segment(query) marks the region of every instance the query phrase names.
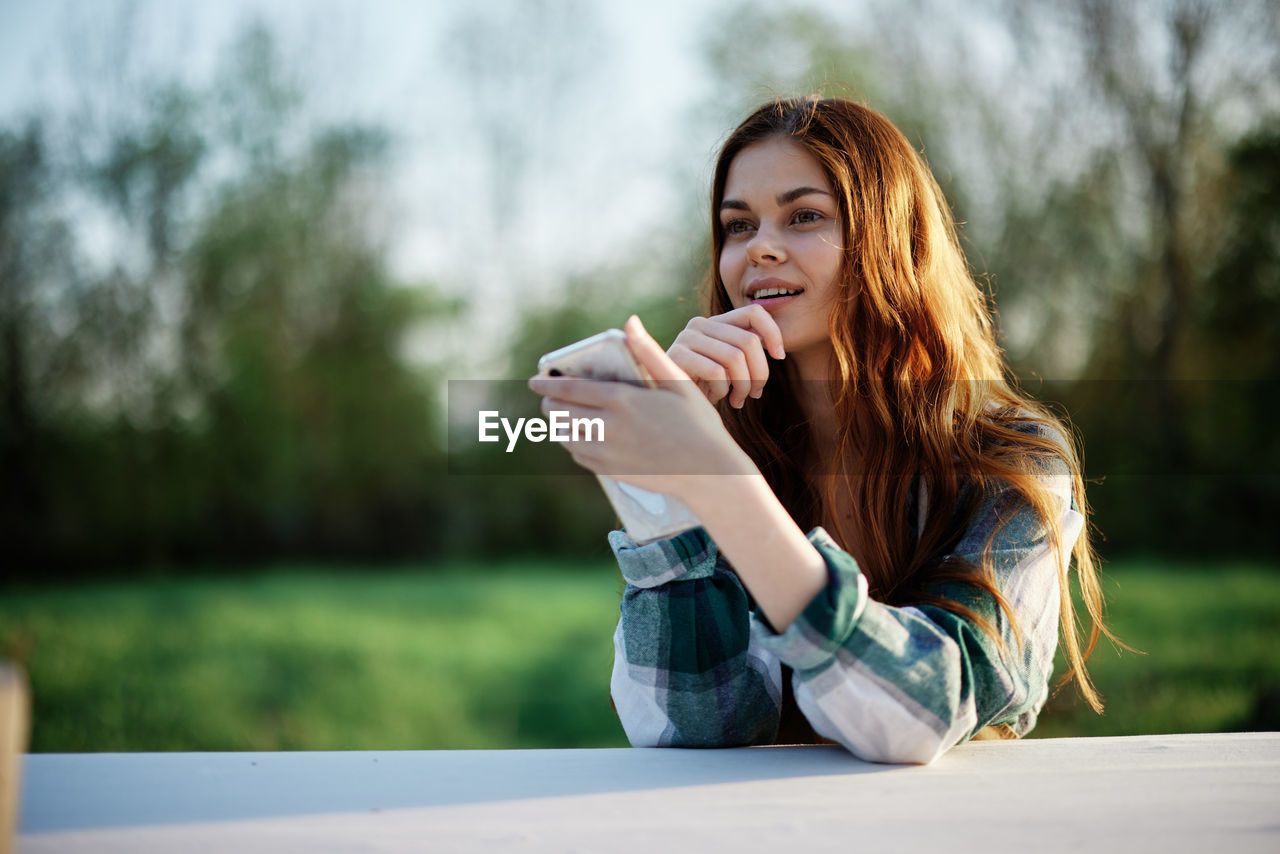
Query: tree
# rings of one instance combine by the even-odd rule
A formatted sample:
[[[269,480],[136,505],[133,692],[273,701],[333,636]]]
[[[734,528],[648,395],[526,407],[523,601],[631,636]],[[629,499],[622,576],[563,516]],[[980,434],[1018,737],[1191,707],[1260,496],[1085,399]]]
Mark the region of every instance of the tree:
[[[476,190],[458,194],[454,182],[450,207],[472,218],[474,225],[455,250],[466,263],[457,277],[472,298],[466,326],[472,335],[499,340],[510,333],[516,308],[545,299],[558,302],[560,276],[548,276],[546,218],[584,188],[577,182],[564,182],[567,149],[592,132],[590,87],[607,48],[607,38],[591,3],[541,0],[505,0],[498,15],[490,5],[466,10],[447,30],[440,49],[449,60],[462,101],[443,130],[457,147],[460,170],[472,169],[464,184]],[[459,348],[475,350],[474,342],[459,340]],[[557,204],[545,204],[553,196]]]
[[[378,222],[390,139],[379,129],[349,126],[312,129],[302,111],[304,99],[282,67],[268,30],[249,27],[220,76],[208,89],[164,81],[146,86],[116,114],[99,110],[71,152],[57,151],[38,126],[0,134],[0,249],[4,395],[3,454],[26,473],[3,486],[6,518],[31,546],[23,575],[57,564],[87,567],[290,554],[352,555],[419,554],[438,546],[444,507],[429,474],[441,455],[434,374],[407,364],[406,339],[455,313],[456,305],[427,286],[399,283],[389,272]],[[67,208],[97,201],[117,225],[108,257],[84,261]]]
[[[42,289],[61,273],[65,276],[70,242],[66,226],[47,202],[55,179],[49,161],[48,144],[43,126],[33,120],[17,131],[0,131],[0,465],[6,473],[0,488],[0,516],[13,560],[31,560],[40,544],[24,521],[27,516],[44,513],[48,499],[40,475],[40,461],[43,454],[47,400],[46,383],[56,375],[69,355],[67,348],[59,347],[42,304]]]

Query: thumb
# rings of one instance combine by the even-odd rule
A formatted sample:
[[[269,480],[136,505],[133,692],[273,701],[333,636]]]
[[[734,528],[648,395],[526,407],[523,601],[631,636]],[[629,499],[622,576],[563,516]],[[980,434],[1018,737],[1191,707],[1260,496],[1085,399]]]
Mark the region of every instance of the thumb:
[[[687,384],[692,387],[693,383],[685,372],[669,358],[657,341],[648,333],[637,316],[632,314],[624,325],[627,344],[634,357],[653,379],[661,384],[668,384],[672,381],[682,381],[680,388]]]

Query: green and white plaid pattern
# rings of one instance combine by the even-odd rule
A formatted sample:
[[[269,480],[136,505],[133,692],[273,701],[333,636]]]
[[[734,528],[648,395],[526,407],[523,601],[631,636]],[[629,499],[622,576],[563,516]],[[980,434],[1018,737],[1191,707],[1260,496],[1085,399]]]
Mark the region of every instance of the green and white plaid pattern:
[[[612,699],[633,746],[717,747],[772,743],[779,729],[783,663],[793,669],[792,684],[797,704],[815,731],[871,761],[927,763],[989,724],[1009,724],[1020,736],[1031,729],[1046,698],[1058,635],[1059,595],[1058,569],[1084,525],[1074,506],[1065,467],[1043,477],[1060,500],[1062,548],[1051,552],[1043,526],[1012,489],[988,496],[954,552],[976,563],[998,519],[1007,519],[996,535],[992,551],[997,585],[1017,616],[1022,643],[990,596],[967,589],[938,589],[942,595],[958,596],[998,627],[1008,651],[1004,659],[990,637],[970,621],[937,607],[891,607],[872,600],[855,560],[818,527],[807,537],[826,561],[829,582],[785,632],[778,635],[751,610],[748,592],[702,528],[639,547],[620,530],[608,536],[627,584],[615,637]],[[928,496],[917,495],[919,520]]]

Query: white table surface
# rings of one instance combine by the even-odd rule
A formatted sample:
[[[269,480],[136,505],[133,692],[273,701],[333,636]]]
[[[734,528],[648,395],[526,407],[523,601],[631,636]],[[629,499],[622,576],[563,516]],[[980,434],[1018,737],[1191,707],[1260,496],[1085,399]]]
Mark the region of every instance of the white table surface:
[[[699,852],[883,852],[905,850],[1008,852],[1196,851],[1280,852],[1280,732],[975,742],[957,747],[929,767],[865,764],[836,747],[785,747],[702,751],[663,749],[115,754],[37,754],[26,756],[18,852],[332,852],[466,851]]]

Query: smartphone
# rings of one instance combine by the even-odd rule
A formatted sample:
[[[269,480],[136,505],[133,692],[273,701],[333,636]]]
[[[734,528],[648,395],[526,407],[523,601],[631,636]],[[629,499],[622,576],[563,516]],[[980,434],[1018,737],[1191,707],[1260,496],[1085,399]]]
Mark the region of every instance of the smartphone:
[[[653,383],[644,369],[635,359],[626,344],[625,333],[618,329],[610,329],[543,355],[538,362],[539,372],[555,376],[574,376],[600,380],[625,382],[635,385],[652,387]]]
[[[554,376],[568,376],[627,383],[643,387],[653,387],[655,383],[627,348],[625,333],[618,329],[610,329],[543,355],[538,362],[538,372]],[[699,520],[685,504],[672,496],[645,490],[604,475],[596,475],[630,538],[640,545],[669,537],[699,525]]]

